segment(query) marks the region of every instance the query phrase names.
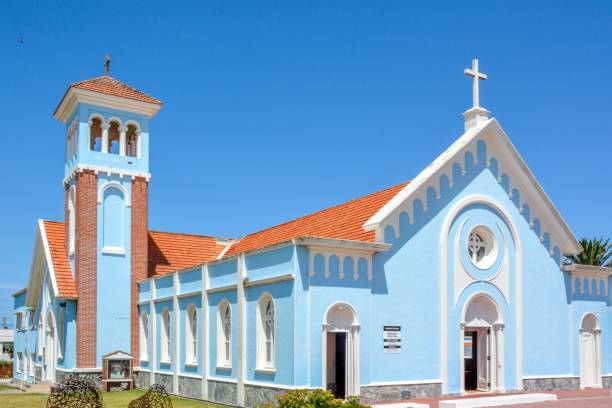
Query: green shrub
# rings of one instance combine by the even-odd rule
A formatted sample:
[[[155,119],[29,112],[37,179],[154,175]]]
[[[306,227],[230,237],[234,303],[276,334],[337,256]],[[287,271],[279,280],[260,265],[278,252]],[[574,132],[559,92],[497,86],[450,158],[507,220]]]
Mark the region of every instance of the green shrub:
[[[359,397],[350,397],[345,401],[340,400],[335,398],[331,392],[320,389],[311,391],[303,390],[293,390],[280,394],[276,398],[276,404],[272,403],[262,405],[262,408],[271,408],[275,407],[282,408],[369,408],[368,406],[361,404]]]

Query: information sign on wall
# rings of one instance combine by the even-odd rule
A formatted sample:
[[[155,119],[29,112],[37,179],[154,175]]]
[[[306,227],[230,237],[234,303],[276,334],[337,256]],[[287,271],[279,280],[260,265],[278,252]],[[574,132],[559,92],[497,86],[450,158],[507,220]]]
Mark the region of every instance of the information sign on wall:
[[[384,353],[399,353],[401,350],[401,326],[383,326],[383,341]]]

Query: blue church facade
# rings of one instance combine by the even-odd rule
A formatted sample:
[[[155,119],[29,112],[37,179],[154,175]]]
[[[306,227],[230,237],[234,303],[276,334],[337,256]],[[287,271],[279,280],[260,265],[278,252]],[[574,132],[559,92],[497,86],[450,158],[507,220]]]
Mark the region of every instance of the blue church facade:
[[[296,388],[326,388],[340,397],[359,395],[367,402],[464,393],[468,391],[505,391],[612,386],[612,269],[566,264],[565,257],[581,252],[580,245],[496,120],[477,105],[465,113],[465,133],[412,181],[247,236],[232,239],[152,232],[141,221],[147,205],[149,121],[162,104],[142,93],[126,97],[123,88],[111,88],[78,94],[71,106],[64,97],[56,116],[67,124],[66,219],[62,224],[40,220],[28,288],[15,294],[15,313],[23,323],[15,336],[15,379],[57,382],[69,374],[99,377],[103,355],[119,349],[133,354],[138,387],[160,382],[172,393],[245,407],[272,399],[275,393]],[[93,247],[81,242],[83,237],[95,237]],[[92,339],[93,349],[84,348],[82,339]]]

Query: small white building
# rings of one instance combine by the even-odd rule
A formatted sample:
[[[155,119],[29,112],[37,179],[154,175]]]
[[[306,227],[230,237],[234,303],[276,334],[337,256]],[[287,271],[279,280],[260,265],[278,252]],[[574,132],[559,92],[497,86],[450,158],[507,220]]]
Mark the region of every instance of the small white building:
[[[12,353],[14,342],[14,329],[6,329],[2,328],[4,329],[0,329],[0,361],[12,360]]]

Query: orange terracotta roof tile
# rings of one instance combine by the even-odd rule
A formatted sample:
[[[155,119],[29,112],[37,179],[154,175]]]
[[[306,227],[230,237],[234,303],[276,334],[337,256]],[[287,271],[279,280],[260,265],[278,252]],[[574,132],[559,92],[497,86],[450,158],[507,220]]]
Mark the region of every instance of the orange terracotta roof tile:
[[[114,96],[135,100],[155,104],[162,105],[161,101],[123,83],[109,76],[103,76],[74,83],[72,83],[68,88],[77,88]]]
[[[65,227],[63,222],[47,221],[43,221],[46,236],[52,260],[53,267],[60,297],[65,298],[78,298],[75,280],[72,274],[65,245]]]
[[[148,240],[148,272],[149,276],[164,274],[177,270],[184,269],[210,261],[215,260],[225,247],[225,246],[217,244],[217,238],[209,236],[205,236],[173,233],[153,231],[149,231]]]
[[[381,208],[404,187],[409,183],[406,182],[369,195],[364,196],[333,207],[316,212],[311,214],[246,236],[230,248],[224,256],[230,256],[245,252],[270,246],[301,237],[309,237],[330,238],[370,242],[375,242],[375,232],[363,230],[363,224]]]

